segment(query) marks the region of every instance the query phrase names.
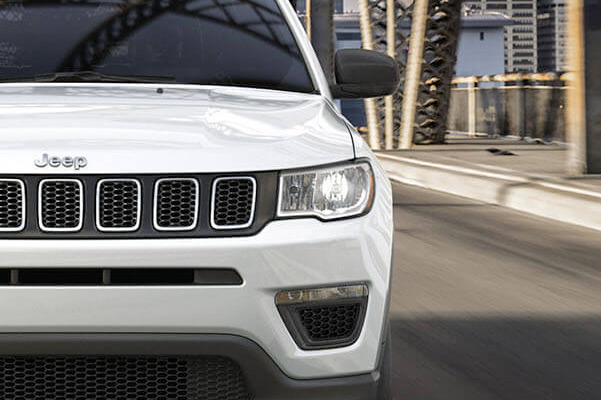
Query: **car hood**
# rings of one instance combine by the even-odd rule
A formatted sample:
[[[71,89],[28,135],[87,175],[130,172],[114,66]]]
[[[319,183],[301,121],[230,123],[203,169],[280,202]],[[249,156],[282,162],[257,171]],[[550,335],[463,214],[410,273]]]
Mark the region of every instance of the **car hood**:
[[[352,159],[354,154],[351,136],[344,122],[322,96],[253,89],[207,87],[183,85],[87,84],[47,84],[0,84],[0,171],[5,174],[16,173],[53,174],[74,172],[73,168],[37,168],[33,162],[45,154],[61,157],[86,157],[88,165],[77,173],[189,173],[262,171],[304,167]]]

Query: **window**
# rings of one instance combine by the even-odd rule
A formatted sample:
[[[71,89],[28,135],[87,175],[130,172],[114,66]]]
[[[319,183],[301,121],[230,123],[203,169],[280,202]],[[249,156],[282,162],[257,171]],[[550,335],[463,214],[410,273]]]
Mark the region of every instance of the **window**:
[[[485,34],[484,32],[480,32],[480,41],[484,41],[485,39]]]
[[[179,83],[254,87],[303,92],[314,92],[314,88],[299,48],[275,0],[129,0],[87,0],[73,1],[49,0],[0,2],[0,79],[23,78],[58,72],[90,71],[112,75],[168,77]]]

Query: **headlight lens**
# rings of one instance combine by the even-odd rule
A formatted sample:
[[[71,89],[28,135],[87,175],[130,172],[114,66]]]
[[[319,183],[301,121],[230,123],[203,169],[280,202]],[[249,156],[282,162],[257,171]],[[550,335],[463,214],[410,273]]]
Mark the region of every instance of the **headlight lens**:
[[[287,173],[283,173],[280,178],[278,217],[315,216],[325,220],[329,220],[359,215],[369,209],[373,200],[374,192],[374,182],[372,168],[367,161],[331,167]]]

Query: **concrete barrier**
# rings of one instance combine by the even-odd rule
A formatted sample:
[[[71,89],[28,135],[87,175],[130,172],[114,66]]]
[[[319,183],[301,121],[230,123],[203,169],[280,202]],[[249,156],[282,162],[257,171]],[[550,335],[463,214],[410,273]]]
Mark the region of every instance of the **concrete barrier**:
[[[567,180],[557,179],[535,178],[517,175],[503,171],[496,172],[475,168],[419,160],[400,154],[378,153],[378,157],[392,181],[421,187],[472,199],[513,209],[542,217],[601,231],[601,191],[583,189]]]
[[[566,86],[562,78],[554,74],[533,74],[529,75],[514,74],[489,77],[465,77],[455,78],[453,82],[448,123],[448,131],[465,133],[472,136],[483,135],[528,137],[542,139],[548,141],[558,141],[565,142],[565,114]]]

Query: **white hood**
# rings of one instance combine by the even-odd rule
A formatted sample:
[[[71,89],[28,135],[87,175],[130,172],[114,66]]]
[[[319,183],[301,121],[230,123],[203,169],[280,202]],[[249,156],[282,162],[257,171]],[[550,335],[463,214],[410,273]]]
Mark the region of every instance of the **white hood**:
[[[354,155],[352,139],[344,123],[321,96],[251,89],[160,85],[104,84],[0,84],[0,174],[44,174],[73,173],[73,168],[37,168],[33,162],[45,154],[61,157],[87,157],[87,167],[76,173],[187,173],[259,171],[298,168],[352,159]]]

